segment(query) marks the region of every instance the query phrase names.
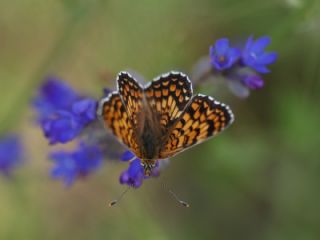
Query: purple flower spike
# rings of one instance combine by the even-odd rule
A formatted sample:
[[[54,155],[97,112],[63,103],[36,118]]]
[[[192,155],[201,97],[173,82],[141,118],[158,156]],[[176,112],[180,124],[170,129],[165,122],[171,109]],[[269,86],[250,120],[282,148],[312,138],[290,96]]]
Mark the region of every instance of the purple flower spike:
[[[38,96],[33,100],[33,105],[37,111],[40,120],[47,117],[53,112],[60,110],[64,110],[69,109],[73,102],[79,98],[78,94],[69,86],[57,78],[49,77],[43,84],[40,88]]]
[[[83,127],[82,125],[74,115],[66,111],[59,111],[49,118],[42,121],[41,123],[43,131],[45,136],[49,141],[50,144],[62,143],[66,143],[74,139],[81,131]]]
[[[225,70],[232,67],[232,66],[239,58],[241,54],[239,49],[229,47],[229,40],[225,38],[223,38],[216,41],[215,45],[210,47],[210,52],[211,64],[219,71]]]
[[[97,101],[91,98],[84,98],[70,87],[58,79],[50,78],[41,86],[39,94],[34,100],[33,104],[38,114],[38,121],[41,126],[45,136],[49,141],[50,144],[63,143],[67,143],[77,137],[86,126],[97,118],[96,113]]]
[[[22,161],[23,152],[22,145],[19,138],[16,136],[11,135],[13,136],[8,136],[0,139],[0,173],[7,175],[7,176],[11,174],[12,170],[18,166]]]
[[[85,177],[91,173],[95,171],[101,166],[103,157],[101,151],[98,147],[94,146],[87,145],[83,143],[80,143],[75,151],[71,152],[67,152],[63,151],[54,152],[49,156],[55,163],[54,167],[51,171],[51,176],[55,179],[62,179],[67,187],[72,185],[76,179]]]
[[[255,70],[260,73],[267,73],[271,71],[266,66],[275,62],[277,58],[277,53],[273,52],[265,52],[265,48],[269,45],[271,41],[270,37],[264,36],[254,41],[252,35],[247,41],[245,48],[242,53],[242,60],[243,64],[247,65]]]
[[[96,115],[97,101],[93,99],[87,98],[75,102],[72,106],[72,113],[78,117],[80,122],[84,125],[85,125],[92,121],[96,119]]]

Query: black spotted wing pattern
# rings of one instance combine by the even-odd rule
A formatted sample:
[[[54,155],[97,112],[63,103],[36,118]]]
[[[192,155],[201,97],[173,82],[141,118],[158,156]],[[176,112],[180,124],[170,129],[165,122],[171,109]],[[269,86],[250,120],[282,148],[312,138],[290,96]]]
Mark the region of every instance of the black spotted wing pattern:
[[[140,156],[140,149],[138,143],[137,145],[136,137],[132,123],[121,98],[118,92],[112,92],[106,98],[101,101],[99,106],[98,113],[102,119],[105,125],[109,127],[112,131],[115,136],[123,143],[128,146],[131,151],[135,153],[135,155]]]
[[[167,140],[162,147],[160,154],[161,159],[170,157],[196,144],[198,144],[217,134],[222,131],[232,123],[234,119],[232,112],[228,106],[215,100],[211,97],[199,94],[193,97],[191,101],[171,131]]]
[[[142,105],[143,97],[143,89],[140,85],[129,73],[125,72],[119,72],[117,80],[118,90],[127,112],[134,126],[138,125],[138,117],[140,113],[142,111],[143,103]]]
[[[160,120],[160,124],[163,129],[167,131],[176,121],[181,115],[187,104],[190,100],[192,96],[193,92],[191,82],[185,74],[177,72],[170,72],[165,74],[164,74],[155,79],[145,87],[144,93],[145,91],[146,100],[154,114],[156,114]]]

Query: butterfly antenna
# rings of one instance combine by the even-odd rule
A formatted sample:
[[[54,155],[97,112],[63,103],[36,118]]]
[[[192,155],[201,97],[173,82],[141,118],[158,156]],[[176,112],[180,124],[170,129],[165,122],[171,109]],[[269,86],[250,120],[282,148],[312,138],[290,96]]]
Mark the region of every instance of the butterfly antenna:
[[[115,205],[119,202],[120,202],[123,197],[128,191],[131,187],[129,185],[121,194],[118,198],[112,201],[108,204],[109,207],[113,207]]]
[[[164,183],[162,183],[162,188],[173,196],[175,200],[179,203],[184,207],[190,207],[190,205],[186,202],[180,199],[177,195],[177,194],[172,191],[173,190],[168,189]]]

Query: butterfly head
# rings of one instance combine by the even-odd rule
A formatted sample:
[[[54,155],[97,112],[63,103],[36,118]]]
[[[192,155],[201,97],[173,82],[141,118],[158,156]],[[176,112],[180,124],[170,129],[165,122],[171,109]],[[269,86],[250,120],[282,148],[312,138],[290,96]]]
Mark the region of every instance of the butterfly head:
[[[149,176],[151,176],[153,170],[156,166],[156,161],[152,160],[148,160],[146,161],[142,161],[142,163],[141,163],[143,167],[144,171],[144,175],[148,177]]]

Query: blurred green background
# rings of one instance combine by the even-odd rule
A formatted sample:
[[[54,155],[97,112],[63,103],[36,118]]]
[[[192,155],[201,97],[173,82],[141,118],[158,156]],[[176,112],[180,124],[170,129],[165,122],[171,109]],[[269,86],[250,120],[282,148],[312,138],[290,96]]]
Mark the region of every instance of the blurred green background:
[[[318,126],[320,122],[319,102],[320,98],[320,1],[286,0],[255,1],[219,0],[164,0],[160,1],[98,0],[87,1],[67,0],[48,0],[4,1],[0,1],[0,133],[15,131],[22,134],[27,150],[27,161],[15,173],[13,179],[0,178],[0,239],[153,239],[157,240],[174,239],[266,239],[281,240],[320,239],[320,136]],[[45,76],[52,74],[59,76],[79,90],[98,97],[103,86],[114,86],[114,82],[107,82],[104,78],[113,78],[121,69],[132,68],[150,78],[174,68],[188,72],[199,57],[208,54],[208,48],[217,38],[226,37],[236,40],[244,39],[251,34],[255,36],[268,35],[272,37],[272,44],[269,49],[279,52],[279,60],[271,67],[273,72],[265,77],[267,87],[255,92],[246,100],[223,94],[217,98],[230,104],[236,115],[236,120],[232,127],[217,138],[200,145],[175,157],[161,178],[184,199],[191,203],[191,207],[187,209],[180,207],[162,190],[158,181],[146,181],[142,188],[128,193],[119,206],[109,209],[106,204],[125,188],[118,183],[119,173],[127,166],[123,164],[109,164],[84,181],[79,181],[70,189],[64,188],[61,182],[52,181],[47,175],[52,164],[47,160],[48,146],[40,131],[32,121],[30,99]]]

